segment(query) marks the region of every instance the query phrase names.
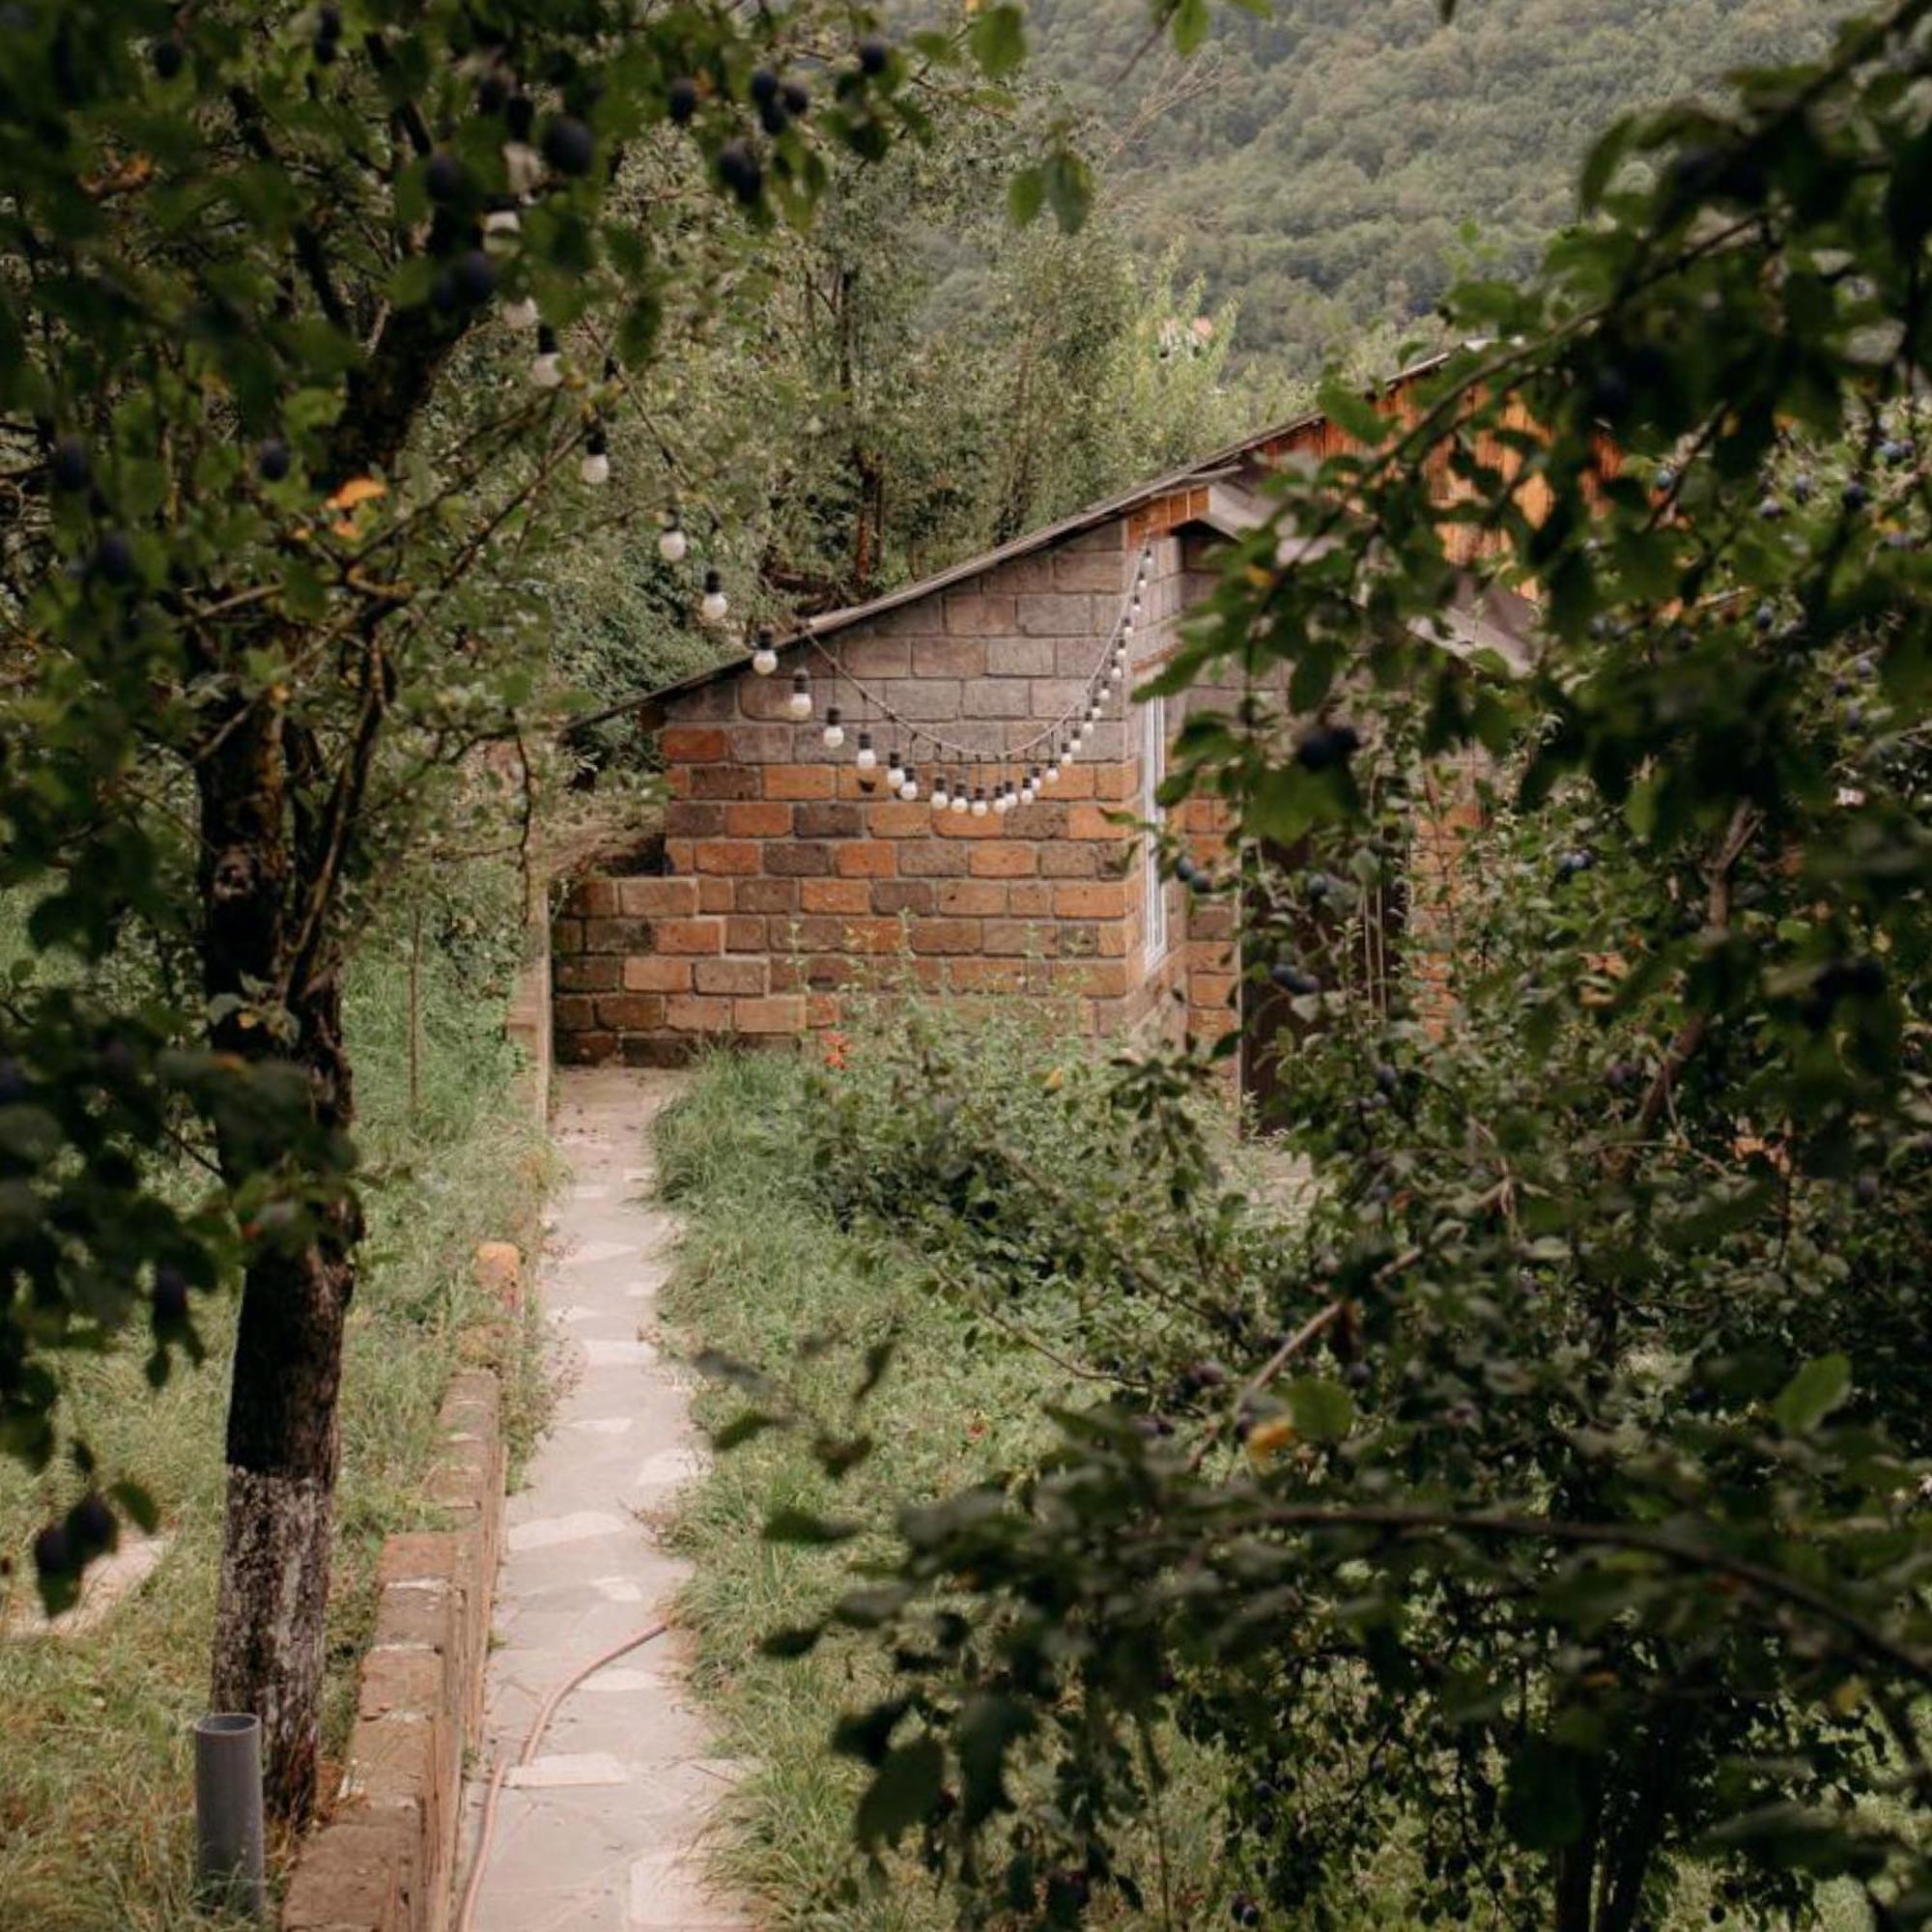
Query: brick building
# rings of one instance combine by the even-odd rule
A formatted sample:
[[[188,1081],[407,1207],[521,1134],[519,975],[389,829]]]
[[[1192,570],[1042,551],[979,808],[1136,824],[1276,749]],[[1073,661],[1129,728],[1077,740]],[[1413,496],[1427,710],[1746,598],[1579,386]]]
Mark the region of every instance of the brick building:
[[[1131,693],[1176,642],[1180,617],[1210,586],[1209,552],[1264,514],[1257,488],[1269,468],[1339,446],[1332,425],[1312,415],[862,606],[817,618],[780,642],[763,675],[745,658],[640,699],[641,720],[660,731],[669,793],[657,871],[578,879],[554,920],[554,1022],[560,1059],[672,1064],[708,1039],[767,1039],[836,1027],[853,990],[905,983],[964,994],[1021,990],[1064,996],[1093,1035],[1183,1022],[1211,1037],[1242,1021],[1231,907],[1164,880],[1130,821],[1148,820],[1181,701],[1136,703]],[[1203,802],[1179,829],[1210,861],[1223,835]],[[934,785],[986,793],[987,810],[934,809]],[[917,797],[895,795],[885,775],[895,752],[913,769]],[[1077,724],[1084,742],[1049,783],[1044,768]],[[1037,795],[1002,812],[992,801],[1038,773]],[[830,749],[825,728],[835,704],[845,742]],[[1400,410],[1415,372],[1387,391]],[[1111,654],[1123,641],[1119,677],[1106,680]],[[863,766],[859,734],[867,734],[875,763]],[[801,677],[810,715],[793,713]]]

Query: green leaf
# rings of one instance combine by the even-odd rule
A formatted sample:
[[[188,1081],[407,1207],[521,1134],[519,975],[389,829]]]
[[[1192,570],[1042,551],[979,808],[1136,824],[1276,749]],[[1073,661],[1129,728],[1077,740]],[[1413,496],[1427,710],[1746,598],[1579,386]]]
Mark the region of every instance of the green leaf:
[[[969,48],[984,72],[993,79],[1001,78],[1023,65],[1027,51],[1023,10],[1007,0],[981,11],[972,22],[967,35]]]
[[[1356,1406],[1350,1391],[1339,1383],[1317,1378],[1304,1378],[1290,1384],[1284,1393],[1297,1433],[1312,1441],[1337,1441],[1346,1437],[1353,1427]]]
[[[1778,1424],[1790,1434],[1803,1434],[1812,1429],[1849,1397],[1852,1387],[1851,1364],[1844,1354],[1835,1352],[1810,1361],[1801,1368],[1771,1405]]]
[[[1091,172],[1085,160],[1071,149],[1062,148],[1055,151],[1044,163],[1045,196],[1064,234],[1075,234],[1083,227],[1092,203],[1093,184]]]
[[[857,1808],[856,1831],[860,1845],[869,1851],[882,1841],[891,1844],[928,1814],[939,1798],[945,1763],[939,1742],[927,1735],[890,1752]]]
[[[1031,1712],[1015,1698],[994,1693],[975,1695],[962,1708],[955,1728],[955,1747],[960,1760],[964,1817],[968,1827],[980,1824],[996,1812],[1010,1807],[1003,1779],[1007,1747],[1013,1739],[1029,1734],[1035,1726]]]
[[[1318,393],[1318,409],[1354,440],[1373,446],[1383,440],[1390,425],[1371,401],[1352,384],[1337,378],[1330,378],[1322,383]]]
[[[140,1485],[130,1480],[124,1480],[114,1484],[108,1492],[142,1532],[152,1535],[159,1524],[159,1511],[149,1492]]]
[[[779,1660],[791,1660],[810,1654],[825,1634],[821,1626],[786,1627],[771,1633],[761,1639],[758,1647],[762,1655]]]
[[[1510,1765],[1503,1804],[1504,1823],[1518,1843],[1532,1851],[1551,1851],[1575,1842],[1584,1830],[1585,1813],[1576,1754],[1541,1738],[1529,1738],[1519,1747]]]
[[[1043,169],[1037,166],[1030,166],[1019,171],[1009,185],[1007,202],[1009,219],[1017,227],[1027,227],[1037,218],[1043,206],[1046,186]]]
[[[749,1410],[740,1413],[714,1433],[712,1438],[713,1446],[720,1451],[727,1451],[753,1439],[778,1425],[780,1418],[759,1410]]]
[[[1171,31],[1176,49],[1183,58],[1193,54],[1204,43],[1210,29],[1211,15],[1206,0],[1179,0],[1172,14]]]
[[[862,1525],[850,1521],[821,1518],[810,1512],[787,1507],[775,1512],[765,1522],[764,1537],[767,1542],[813,1547],[828,1547],[848,1541],[860,1533]]]

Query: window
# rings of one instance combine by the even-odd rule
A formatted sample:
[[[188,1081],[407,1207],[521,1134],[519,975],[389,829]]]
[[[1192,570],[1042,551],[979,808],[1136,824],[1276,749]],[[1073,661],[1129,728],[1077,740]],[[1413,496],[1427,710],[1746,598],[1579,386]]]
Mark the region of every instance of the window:
[[[1141,787],[1140,817],[1151,826],[1159,826],[1165,813],[1158,801],[1158,790],[1165,774],[1167,743],[1164,697],[1155,696],[1142,706]],[[1145,898],[1145,965],[1151,968],[1165,956],[1168,947],[1167,898],[1155,840],[1150,836],[1144,862]]]

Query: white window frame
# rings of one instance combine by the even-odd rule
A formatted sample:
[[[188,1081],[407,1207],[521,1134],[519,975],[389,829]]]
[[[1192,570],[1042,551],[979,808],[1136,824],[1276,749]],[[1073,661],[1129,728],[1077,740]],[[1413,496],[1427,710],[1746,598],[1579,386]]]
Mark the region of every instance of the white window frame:
[[[1160,870],[1157,832],[1166,815],[1157,796],[1165,775],[1167,748],[1165,696],[1155,696],[1142,705],[1141,788],[1140,816],[1149,827],[1144,861],[1144,961],[1150,969],[1165,957],[1170,945],[1166,885]]]

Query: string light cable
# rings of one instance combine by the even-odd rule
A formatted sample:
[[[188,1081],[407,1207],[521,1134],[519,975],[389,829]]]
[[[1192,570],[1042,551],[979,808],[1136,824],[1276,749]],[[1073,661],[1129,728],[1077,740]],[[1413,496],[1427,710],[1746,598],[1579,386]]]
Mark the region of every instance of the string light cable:
[[[1003,817],[1039,798],[1059,781],[1123,685],[1132,636],[1143,620],[1144,595],[1154,555],[1151,541],[1142,547],[1132,583],[1074,703],[1017,744],[968,745],[898,711],[880,691],[846,670],[831,648],[808,628],[794,640],[810,649],[823,665],[836,696],[841,684],[855,696],[867,727],[859,732],[855,765],[868,775],[880,765],[871,724],[875,720],[887,725],[890,748],[883,775],[888,795],[911,802],[922,794],[914,760],[922,744],[932,749],[934,771],[928,793],[934,811]],[[803,669],[794,672],[785,713],[798,724],[811,719],[814,710],[811,675]],[[781,650],[770,627],[759,629],[749,663],[753,672],[764,677],[778,671]],[[848,740],[840,705],[828,704],[820,739],[827,751],[838,752]],[[951,781],[942,767],[954,767]]]

